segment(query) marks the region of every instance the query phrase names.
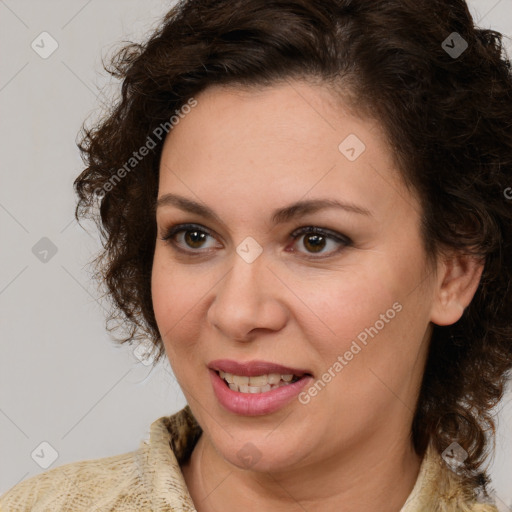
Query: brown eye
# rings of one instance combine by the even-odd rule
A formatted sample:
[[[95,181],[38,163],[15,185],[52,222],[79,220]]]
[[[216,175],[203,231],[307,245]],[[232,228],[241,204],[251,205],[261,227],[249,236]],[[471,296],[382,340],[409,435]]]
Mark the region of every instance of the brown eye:
[[[299,245],[307,250],[306,251],[294,249],[293,252],[299,252],[305,255],[306,259],[310,255],[319,254],[319,257],[311,256],[311,259],[320,259],[334,255],[338,253],[345,248],[352,245],[352,241],[347,237],[338,233],[315,227],[304,227],[293,232],[290,236],[297,241],[295,245]],[[169,228],[161,239],[183,253],[187,253],[192,256],[199,256],[215,246],[207,246],[208,238],[216,238],[204,228],[193,224],[180,224]],[[332,246],[332,250],[328,251],[323,250]],[[302,238],[302,244],[297,240]]]
[[[184,239],[186,244],[193,248],[200,248],[203,243],[208,235],[206,233],[196,230],[191,231],[191,230],[184,231],[185,235]]]
[[[316,234],[313,234],[304,236],[303,244],[306,248],[312,252],[320,252],[326,245],[326,237]]]
[[[195,252],[199,253],[198,249],[209,249],[212,247],[204,247],[209,238],[213,238],[213,236],[206,230],[192,224],[182,224],[173,226],[166,231],[165,235],[161,237],[163,241],[174,246],[180,250],[191,253]],[[189,251],[188,249],[194,249]]]
[[[348,238],[338,233],[329,231],[324,229],[310,226],[301,228],[290,235],[298,242],[294,245],[303,246],[306,250],[306,254],[320,254],[326,257],[336,254],[346,247],[352,245],[352,241]],[[325,248],[329,246],[329,243],[334,249],[330,251],[324,251]],[[302,238],[302,244],[298,239]],[[297,252],[304,252],[302,251],[294,250]]]

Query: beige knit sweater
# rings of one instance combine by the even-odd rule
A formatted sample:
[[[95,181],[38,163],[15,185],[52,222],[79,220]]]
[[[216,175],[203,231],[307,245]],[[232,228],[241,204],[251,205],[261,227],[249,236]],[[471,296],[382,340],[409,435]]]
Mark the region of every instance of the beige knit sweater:
[[[202,432],[188,405],[176,414],[158,419],[151,425],[149,441],[143,441],[138,450],[120,455],[71,463],[54,468],[17,484],[0,498],[0,512],[135,512],[195,512],[195,507],[186,486],[180,466],[190,455]],[[400,512],[498,512],[496,506],[475,502],[471,490],[464,486],[457,475],[449,469],[440,456],[430,446],[422,463],[416,484]]]

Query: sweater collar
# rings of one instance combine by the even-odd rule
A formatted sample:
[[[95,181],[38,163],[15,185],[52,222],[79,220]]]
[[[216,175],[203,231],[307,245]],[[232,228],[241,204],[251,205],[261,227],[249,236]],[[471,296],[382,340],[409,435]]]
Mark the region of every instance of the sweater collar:
[[[190,456],[201,434],[202,430],[188,405],[173,415],[160,418],[151,425],[148,460],[150,469],[146,472],[152,480],[149,488],[153,489],[157,510],[164,510],[196,512],[193,502],[189,493],[180,467]],[[463,482],[462,478],[450,469],[430,442],[424,455],[416,482],[400,512],[419,512],[439,510],[454,512],[462,510],[473,511],[474,490]],[[492,504],[481,503],[478,512],[499,512]]]

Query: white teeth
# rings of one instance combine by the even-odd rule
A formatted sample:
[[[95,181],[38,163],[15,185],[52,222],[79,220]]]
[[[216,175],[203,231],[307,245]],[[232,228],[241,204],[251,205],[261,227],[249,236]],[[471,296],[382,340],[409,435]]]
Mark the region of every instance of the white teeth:
[[[228,373],[227,372],[219,371],[219,375],[227,382],[230,389],[244,393],[257,393],[266,392],[281,386],[290,384],[294,377],[294,374],[267,374],[256,376],[239,376]]]
[[[266,385],[268,381],[267,375],[261,375],[259,376],[250,376],[249,379],[249,385],[255,387],[262,387]]]
[[[281,378],[280,374],[277,374],[273,373],[275,374],[270,374],[267,376],[268,384],[274,385],[272,384],[278,384],[281,379]]]
[[[248,385],[249,383],[249,377],[247,376],[241,376],[233,375],[233,382],[239,386]]]

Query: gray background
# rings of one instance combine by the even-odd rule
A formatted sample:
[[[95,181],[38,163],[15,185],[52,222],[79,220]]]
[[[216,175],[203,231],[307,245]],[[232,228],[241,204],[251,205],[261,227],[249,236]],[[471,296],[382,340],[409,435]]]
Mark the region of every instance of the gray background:
[[[134,347],[114,345],[104,327],[105,308],[87,265],[100,246],[93,224],[85,224],[86,232],[73,219],[75,200],[72,183],[83,167],[75,142],[81,124],[86,118],[101,115],[102,98],[115,94],[117,84],[102,71],[101,56],[107,56],[120,40],[140,40],[172,5],[172,1],[150,0],[0,0],[0,131],[1,151],[0,224],[1,228],[0,309],[0,494],[20,481],[45,471],[44,464],[52,468],[74,461],[104,457],[135,450],[142,439],[148,438],[150,424],[161,416],[172,414],[186,404],[166,359],[153,371],[133,354]],[[510,391],[499,410],[496,457],[490,461],[491,474],[501,510],[512,510],[512,408]],[[471,0],[469,5],[479,25],[512,35],[512,0]],[[44,30],[59,44],[57,50],[45,60],[30,46]],[[51,48],[49,38],[39,52]],[[512,56],[512,46],[507,39],[508,52]]]

